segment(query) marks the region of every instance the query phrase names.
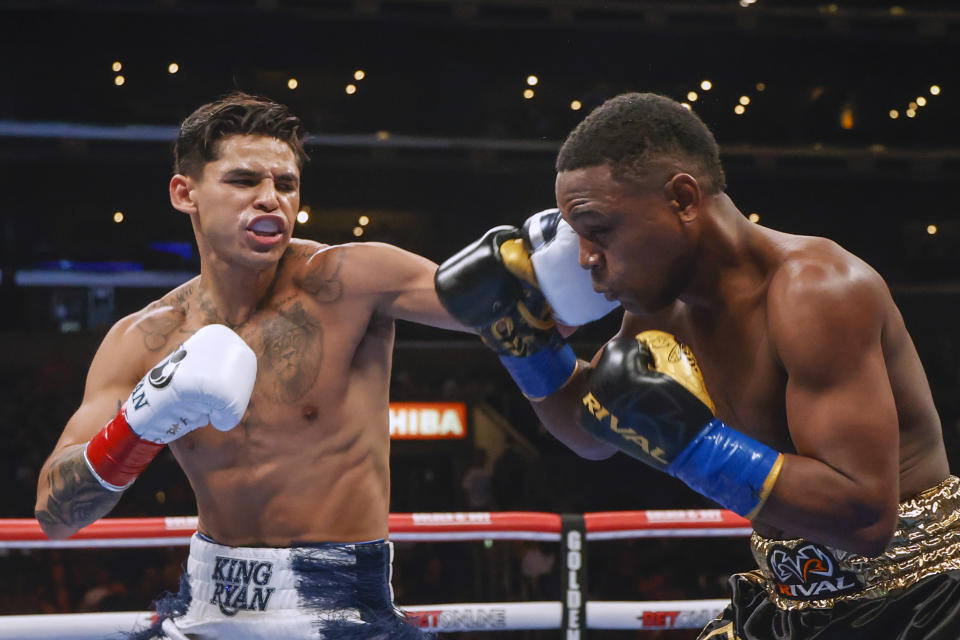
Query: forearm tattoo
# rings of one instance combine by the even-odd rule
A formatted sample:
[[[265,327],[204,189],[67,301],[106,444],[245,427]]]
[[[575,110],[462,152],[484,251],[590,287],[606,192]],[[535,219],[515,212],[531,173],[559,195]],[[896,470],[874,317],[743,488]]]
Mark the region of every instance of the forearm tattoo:
[[[48,493],[45,508],[36,510],[35,517],[44,527],[80,529],[107,514],[119,501],[121,493],[107,490],[93,477],[83,458],[83,447],[76,447],[67,452],[51,465],[46,478]]]

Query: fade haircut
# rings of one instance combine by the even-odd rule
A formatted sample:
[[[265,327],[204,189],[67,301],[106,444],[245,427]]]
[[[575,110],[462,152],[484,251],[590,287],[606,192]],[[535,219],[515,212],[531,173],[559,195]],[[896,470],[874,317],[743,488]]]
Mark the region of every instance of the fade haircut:
[[[712,133],[696,114],[671,99],[651,93],[628,93],[611,98],[595,109],[573,129],[561,147],[556,162],[557,172],[566,171],[610,163],[612,177],[621,182],[641,176],[652,161],[665,157],[671,157],[694,164],[701,177],[706,177],[710,184],[703,186],[706,193],[716,193],[726,189],[725,177],[719,156],[719,149]]]
[[[302,168],[308,158],[304,149],[303,140],[305,131],[301,120],[290,112],[287,107],[270,99],[241,92],[234,92],[220,99],[200,106],[182,122],[174,148],[174,172],[199,179],[205,164],[218,159],[222,140],[233,135],[261,135],[273,137],[286,142],[295,155],[298,168]]]

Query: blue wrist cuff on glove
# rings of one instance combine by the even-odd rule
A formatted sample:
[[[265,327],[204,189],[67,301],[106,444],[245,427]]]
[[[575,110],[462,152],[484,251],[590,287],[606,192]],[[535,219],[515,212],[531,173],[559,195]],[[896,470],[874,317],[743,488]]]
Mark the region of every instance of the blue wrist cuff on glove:
[[[765,502],[779,474],[783,459],[782,454],[715,419],[707,424],[667,467],[666,472],[681,480],[693,489],[740,515],[753,518]]]
[[[565,385],[576,370],[577,358],[570,346],[564,342],[557,333],[544,348],[529,356],[524,357],[500,356],[501,361],[524,394],[530,399],[540,399],[550,395]]]

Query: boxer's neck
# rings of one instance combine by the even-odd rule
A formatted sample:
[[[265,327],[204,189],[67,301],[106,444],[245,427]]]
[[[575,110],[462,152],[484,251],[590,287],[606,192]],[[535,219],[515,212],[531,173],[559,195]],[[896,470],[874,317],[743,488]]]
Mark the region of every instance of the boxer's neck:
[[[216,260],[202,261],[199,285],[200,295],[208,301],[207,310],[215,315],[217,321],[233,328],[245,323],[272,295],[274,286],[281,270],[282,261],[264,270],[257,270],[246,268]]]
[[[702,230],[690,284],[679,298],[689,305],[712,309],[728,306],[731,297],[739,297],[761,288],[768,278],[771,267],[769,244],[761,228],[746,218],[726,194],[721,193],[716,196],[702,218]]]

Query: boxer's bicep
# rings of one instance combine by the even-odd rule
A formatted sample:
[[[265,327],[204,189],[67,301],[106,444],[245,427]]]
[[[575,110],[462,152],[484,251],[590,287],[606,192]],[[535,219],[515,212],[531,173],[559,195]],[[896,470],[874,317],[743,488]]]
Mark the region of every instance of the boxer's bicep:
[[[87,442],[110,420],[115,416],[120,406],[130,393],[133,387],[143,374],[139,367],[140,357],[140,346],[137,342],[138,336],[131,329],[132,319],[128,317],[118,322],[108,333],[99,347],[88,370],[81,404],[68,421],[55,447],[54,452],[64,447]]]
[[[829,275],[806,284],[791,284],[790,291],[773,292],[770,310],[771,337],[787,375],[785,404],[787,424],[797,455],[788,457],[773,493],[784,508],[768,510],[811,522],[832,516],[834,521],[852,529],[872,530],[880,538],[895,514],[898,495],[899,428],[895,404],[886,369],[881,343],[886,288],[878,278],[837,278]]]
[[[136,364],[130,361],[130,346],[124,338],[129,321],[125,319],[117,323],[101,344],[88,372],[83,400],[65,426],[51,454],[45,462],[39,474],[35,515],[47,534],[53,537],[63,537],[105,514],[116,504],[120,494],[104,490],[89,471],[83,458],[83,447],[116,414],[121,403],[129,394],[137,378]]]
[[[870,482],[875,475],[896,481],[898,441],[898,421],[893,395],[884,360],[881,343],[883,301],[881,292],[869,282],[850,282],[837,290],[800,292],[787,317],[778,317],[783,326],[774,328],[777,352],[787,373],[786,406],[788,428],[798,454],[818,459],[855,481]]]
[[[368,243],[367,248],[374,253],[365,270],[365,276],[368,280],[367,285],[378,293],[378,310],[389,317],[447,329],[468,332],[474,332],[456,320],[442,305],[436,292],[434,281],[437,265],[428,259],[396,247],[375,243]]]

